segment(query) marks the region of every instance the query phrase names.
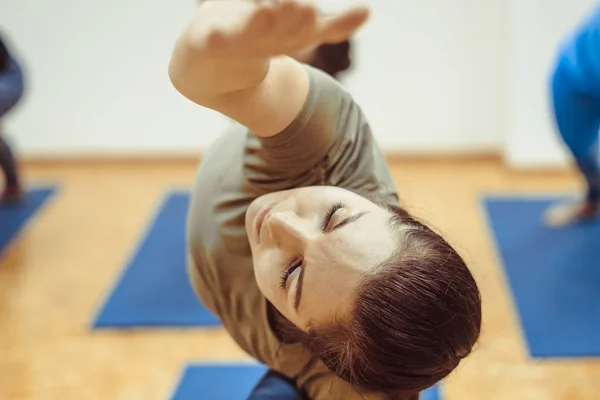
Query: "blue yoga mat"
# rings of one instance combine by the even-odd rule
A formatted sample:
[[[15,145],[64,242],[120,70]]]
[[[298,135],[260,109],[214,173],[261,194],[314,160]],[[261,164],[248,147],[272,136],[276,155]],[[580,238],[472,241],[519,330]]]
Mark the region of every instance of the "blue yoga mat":
[[[267,370],[264,365],[244,364],[205,364],[201,365],[191,365],[186,368],[171,400],[245,400],[255,386],[265,374]],[[420,400],[440,400],[439,388],[435,386],[421,393]]]
[[[224,364],[208,364],[206,365],[193,365],[186,368],[177,388],[171,400],[245,400],[255,386],[265,374],[267,370],[263,365],[241,364],[232,365]]]
[[[600,219],[574,226],[558,229],[545,227],[542,220],[543,212],[552,204],[565,198],[510,198],[490,197],[484,201],[491,227],[510,287],[512,291],[531,356],[536,357],[581,357],[600,356]]]
[[[195,295],[188,279],[186,267],[186,218],[189,205],[189,193],[172,192],[166,198],[142,242],[95,321],[94,328],[176,327],[193,326],[215,326],[220,325],[219,319],[203,306]]]
[[[441,400],[442,398],[441,396],[439,387],[436,385],[424,391],[420,394],[419,400]]]
[[[22,204],[16,205],[0,205],[0,255],[2,255],[8,246],[15,238],[21,230],[28,222],[40,209],[55,191],[54,187],[41,187],[28,191]]]

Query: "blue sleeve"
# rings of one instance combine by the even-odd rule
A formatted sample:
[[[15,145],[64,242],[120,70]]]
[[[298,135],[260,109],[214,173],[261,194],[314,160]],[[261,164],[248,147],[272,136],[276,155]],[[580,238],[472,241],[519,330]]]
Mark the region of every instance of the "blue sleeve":
[[[563,44],[559,57],[559,68],[563,71],[570,82],[578,91],[600,95],[600,6],[597,6],[573,31]]]

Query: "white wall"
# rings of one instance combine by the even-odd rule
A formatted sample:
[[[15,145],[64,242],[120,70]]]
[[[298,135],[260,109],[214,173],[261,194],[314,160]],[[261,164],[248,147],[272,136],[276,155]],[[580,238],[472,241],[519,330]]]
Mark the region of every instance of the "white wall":
[[[555,129],[552,113],[549,86],[552,69],[560,43],[582,17],[597,2],[594,0],[510,0],[510,40],[512,44],[508,56],[509,65],[508,74],[507,101],[508,107],[505,149],[506,161],[515,168],[563,167],[569,162],[568,153]]]
[[[373,15],[369,25],[359,34],[356,71],[345,81],[364,108],[381,142],[387,150],[425,152],[466,152],[493,149],[501,146],[505,129],[505,72],[507,16],[503,0],[407,0],[399,1],[373,0]]]
[[[26,98],[7,122],[7,128],[23,156],[53,155],[165,153],[196,152],[208,145],[227,124],[223,118],[189,103],[171,88],[166,72],[172,42],[193,11],[194,0],[169,1],[161,0],[53,0],[0,0],[0,27],[7,31],[27,70],[28,88]],[[406,0],[400,1],[372,0],[373,18],[356,39],[356,68],[345,81],[366,111],[380,143],[388,150],[429,152],[466,151],[495,148],[501,144],[505,127],[505,108],[506,8],[503,0]],[[345,4],[343,0],[321,0],[329,8]]]
[[[42,0],[0,0],[0,17],[2,26],[9,34],[27,70],[28,92],[21,106],[12,116],[7,128],[22,155],[131,153],[183,151],[203,147],[224,124],[223,118],[192,105],[172,89],[166,71],[173,39],[193,11],[194,1],[183,1],[176,5],[172,1],[144,0],[121,1],[117,0],[56,0],[51,2]]]

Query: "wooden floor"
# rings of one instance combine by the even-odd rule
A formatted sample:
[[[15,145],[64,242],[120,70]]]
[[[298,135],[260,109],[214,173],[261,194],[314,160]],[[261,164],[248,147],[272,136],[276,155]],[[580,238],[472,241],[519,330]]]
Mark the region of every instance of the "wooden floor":
[[[92,332],[89,325],[144,231],[165,190],[173,186],[190,186],[197,166],[190,162],[170,163],[56,164],[27,165],[24,170],[27,183],[60,182],[61,191],[26,228],[1,261],[0,272],[0,399],[167,400],[185,363],[205,359],[244,359],[244,355],[224,333],[186,330],[119,332]],[[600,361],[533,361],[528,358],[512,301],[479,205],[480,194],[499,192],[550,192],[576,189],[579,184],[574,175],[563,173],[510,173],[496,160],[433,161],[390,161],[402,198],[411,210],[446,234],[468,260],[481,286],[484,302],[484,333],[477,349],[445,383],[443,393],[446,400],[509,400],[600,399]]]

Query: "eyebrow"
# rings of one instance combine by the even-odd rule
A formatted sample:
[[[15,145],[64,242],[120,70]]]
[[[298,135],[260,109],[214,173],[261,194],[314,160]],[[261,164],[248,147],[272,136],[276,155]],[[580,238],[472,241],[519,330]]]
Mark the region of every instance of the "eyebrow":
[[[296,291],[294,305],[294,309],[298,312],[302,294],[303,281],[304,275],[306,268],[306,262],[304,262],[301,269],[296,286]],[[368,213],[369,212],[362,212],[346,218],[333,227],[325,231],[325,234],[328,234],[340,229],[356,221]]]

